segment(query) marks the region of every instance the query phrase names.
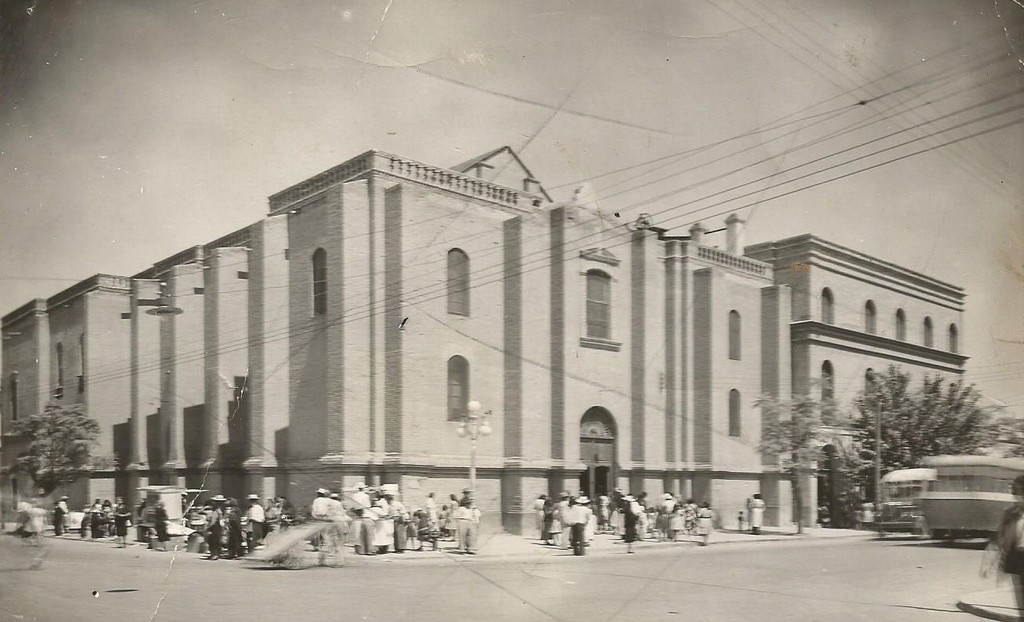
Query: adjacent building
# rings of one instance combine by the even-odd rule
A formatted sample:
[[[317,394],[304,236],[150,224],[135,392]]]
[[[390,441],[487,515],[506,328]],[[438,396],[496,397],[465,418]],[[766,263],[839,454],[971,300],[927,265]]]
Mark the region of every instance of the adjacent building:
[[[617,488],[653,493],[669,491],[710,501],[728,518],[756,491],[766,499],[770,524],[792,521],[790,486],[772,459],[759,451],[763,419],[754,404],[757,398],[818,390],[845,401],[858,392],[867,373],[895,362],[920,372],[962,373],[963,289],[809,235],[743,248],[743,220],[729,217],[723,241],[698,223],[680,235],[660,228],[647,216],[625,226],[582,199],[556,204],[512,150],[504,147],[447,170],[374,150],[270,196],[267,218],[215,241],[185,250],[129,278],[98,275],[46,301],[34,301],[3,317],[2,504],[9,509],[28,486],[10,467],[19,450],[9,424],[49,401],[82,402],[103,427],[96,472],[71,490],[73,504],[116,494],[131,499],[140,484],[178,484],[236,496],[284,494],[301,506],[318,486],[348,487],[359,481],[397,484],[412,505],[432,491],[445,495],[465,487],[471,460],[477,468],[477,495],[491,519],[518,533],[529,523],[531,502],[540,494],[567,490],[599,495]],[[493,432],[471,443],[455,433],[471,399],[480,402]]]

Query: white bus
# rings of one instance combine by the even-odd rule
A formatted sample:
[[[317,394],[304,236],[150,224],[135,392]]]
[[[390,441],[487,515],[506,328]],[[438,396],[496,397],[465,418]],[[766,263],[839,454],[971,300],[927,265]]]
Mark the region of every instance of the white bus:
[[[936,470],[936,478],[922,495],[919,500],[925,523],[924,529],[932,538],[947,539],[979,537],[988,537],[996,531],[1006,508],[1015,502],[1011,489],[1012,481],[1019,475],[1024,474],[1024,459],[966,455],[968,456],[938,456],[926,459],[925,465]]]
[[[878,526],[881,532],[908,532],[927,536],[927,528],[920,509],[919,499],[927,491],[930,484],[937,476],[934,468],[913,468],[889,472],[881,478],[881,513]]]

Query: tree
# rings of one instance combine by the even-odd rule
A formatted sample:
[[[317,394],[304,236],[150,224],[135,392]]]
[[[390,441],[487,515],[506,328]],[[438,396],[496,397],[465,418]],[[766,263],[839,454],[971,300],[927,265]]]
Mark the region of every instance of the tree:
[[[761,410],[764,423],[759,451],[777,457],[783,470],[789,474],[796,506],[797,533],[803,533],[803,506],[801,476],[812,471],[821,449],[831,435],[827,427],[838,423],[838,414],[830,400],[821,402],[805,395],[798,395],[789,400],[780,400],[766,395],[755,403]]]
[[[890,366],[884,375],[876,378],[857,399],[853,427],[861,445],[861,454],[866,463],[874,464],[876,417],[881,417],[881,465],[884,472],[921,466],[924,458],[935,455],[976,453],[994,442],[993,411],[978,404],[981,396],[972,385],[965,386],[962,380],[950,382],[940,375],[925,376],[919,388],[913,389],[910,374],[895,366]]]
[[[49,403],[42,413],[32,415],[15,423],[13,431],[25,439],[28,448],[17,457],[14,470],[30,475],[36,486],[48,494],[63,485],[70,484],[89,472],[92,449],[100,432],[100,424],[85,413],[83,405],[62,406]]]

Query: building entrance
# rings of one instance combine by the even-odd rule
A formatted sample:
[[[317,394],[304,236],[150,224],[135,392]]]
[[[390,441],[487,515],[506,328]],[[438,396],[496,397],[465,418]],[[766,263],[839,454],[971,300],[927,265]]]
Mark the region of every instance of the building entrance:
[[[586,411],[581,421],[580,444],[580,459],[587,467],[580,475],[580,492],[594,499],[601,495],[608,495],[613,490],[616,473],[616,429],[614,419],[606,409],[599,407],[594,407]]]

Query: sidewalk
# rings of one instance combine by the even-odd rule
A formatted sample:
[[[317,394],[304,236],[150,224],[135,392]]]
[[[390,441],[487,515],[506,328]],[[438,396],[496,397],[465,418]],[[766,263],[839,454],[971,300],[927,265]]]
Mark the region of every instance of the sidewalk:
[[[455,558],[469,560],[503,560],[526,559],[541,557],[573,557],[572,551],[544,545],[535,538],[519,536],[505,533],[482,534],[476,555],[468,555],[454,550],[454,542],[441,542],[441,551],[410,551],[400,555],[359,556],[360,559],[388,562],[445,558]],[[875,532],[837,529],[809,528],[799,535],[791,530],[765,531],[760,535],[756,536],[749,533],[724,530],[712,533],[709,546],[715,546],[744,543],[813,541],[840,539],[870,539],[878,536]],[[602,556],[626,554],[626,546],[619,537],[608,534],[598,534],[587,548],[587,556]],[[635,543],[633,549],[640,554],[646,551],[684,550],[699,547],[698,539],[693,538],[672,542],[659,542],[650,539]]]
[[[962,597],[957,604],[959,609],[983,618],[1008,622],[1017,622],[1023,619],[1018,611],[1012,586],[1007,583],[1000,588],[973,593]]]
[[[572,550],[543,545],[536,538],[524,537],[500,532],[481,535],[479,547],[475,555],[468,555],[455,550],[455,542],[441,541],[439,550],[407,551],[401,554],[390,554],[356,557],[369,563],[409,562],[446,559],[494,561],[530,559],[542,557],[573,557]],[[712,534],[709,547],[741,543],[815,541],[839,539],[870,539],[878,536],[875,532],[838,529],[806,528],[803,534],[797,534],[792,530],[767,530],[756,536],[749,533],[726,530],[717,531]],[[617,536],[599,533],[587,548],[587,556],[606,556],[626,553],[625,543]],[[640,554],[649,551],[685,550],[700,547],[696,537],[675,542],[658,542],[650,539],[635,543],[633,549]],[[75,533],[56,539],[60,541],[112,545],[114,540],[108,539],[100,540],[82,539]],[[147,547],[146,543],[129,542],[130,547]],[[52,541],[54,537],[51,530],[46,537]]]

